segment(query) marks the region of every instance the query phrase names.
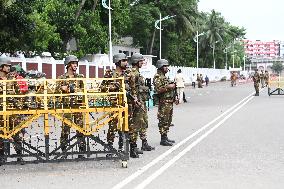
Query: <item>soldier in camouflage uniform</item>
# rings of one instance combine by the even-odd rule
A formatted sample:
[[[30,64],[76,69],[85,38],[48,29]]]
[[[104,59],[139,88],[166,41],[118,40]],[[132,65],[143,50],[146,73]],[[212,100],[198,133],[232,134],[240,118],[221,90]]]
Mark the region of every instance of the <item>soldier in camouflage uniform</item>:
[[[255,95],[255,96],[259,96],[259,90],[260,76],[258,72],[258,69],[255,69],[255,72],[253,76],[254,87],[256,92]]]
[[[125,80],[126,90],[129,90],[127,79],[127,75],[126,71],[128,64],[128,60],[125,54],[121,53],[120,53],[113,56],[113,63],[115,63],[116,67],[116,68],[113,72],[110,70],[106,70],[105,76],[103,77],[108,78],[117,78],[124,77]],[[119,140],[118,142],[119,146],[118,151],[122,150],[123,146],[123,142],[122,133],[119,131],[117,131],[118,121],[117,117],[109,122],[109,127],[107,135],[107,141],[109,146],[113,147],[114,137],[115,139],[115,133],[118,132],[119,136]],[[106,81],[103,81],[101,88],[102,93],[103,92],[107,92],[107,87],[110,92],[118,92],[121,83],[114,83]],[[128,102],[128,114],[129,124],[131,121],[132,112],[131,109],[131,104],[129,100]],[[129,125],[129,129],[131,133],[131,125]]]
[[[269,74],[267,70],[266,69],[264,76],[265,83],[265,87],[268,87],[269,79]]]
[[[158,97],[159,104],[158,107],[158,115],[159,124],[158,122],[159,131],[161,135],[161,140],[160,145],[165,146],[172,146],[175,142],[174,140],[170,140],[167,135],[168,134],[170,125],[171,125],[173,113],[173,103],[178,103],[178,99],[175,93],[176,84],[170,82],[168,78],[166,76],[167,71],[168,73],[168,68],[169,64],[167,60],[163,59],[160,60],[158,60],[156,65],[158,69],[157,68],[157,73],[154,77],[154,80],[155,92]]]
[[[64,74],[58,77],[58,79],[80,78],[84,78],[84,75],[80,74],[77,74],[76,72],[78,65],[78,59],[75,55],[70,55],[65,58],[64,64],[66,67],[67,72]],[[71,80],[73,81],[60,81],[60,83],[58,87],[59,92],[64,93],[74,93],[82,91],[83,86],[83,82],[81,81]],[[68,138],[70,134],[70,127],[64,123],[63,122],[60,141],[61,143],[61,148],[63,152],[66,150],[68,143]],[[73,122],[79,126],[83,127],[83,117],[82,113],[64,113],[63,117],[68,119]],[[63,107],[66,108],[70,108],[80,106],[80,103],[82,103],[82,99],[75,99],[79,97],[77,96],[73,98],[66,97],[62,99]],[[86,150],[86,146],[85,139],[82,133],[81,133],[77,131],[76,133],[79,144],[79,152],[85,152]],[[84,158],[84,156],[82,155],[78,155],[78,158]],[[66,158],[66,156],[63,157]]]
[[[139,70],[142,66],[144,62],[144,59],[142,55],[138,53],[136,53],[132,55],[131,60],[132,67],[130,72],[129,75],[129,86],[130,90],[128,95],[132,102],[133,110],[133,117],[131,122],[132,132],[129,133],[130,137],[130,157],[137,158],[140,156],[138,155],[143,153],[143,149],[149,151],[154,149],[149,145],[148,146],[147,137],[147,133],[146,135],[148,124],[148,119],[146,109],[145,94],[147,90],[147,94],[148,93],[148,89],[145,85],[144,78],[140,75]],[[137,149],[137,143],[138,133],[142,141],[142,150]]]
[[[143,151],[149,151],[154,150],[154,147],[152,147],[148,144],[147,137],[148,119],[146,101],[148,101],[150,97],[149,94],[149,87],[145,85],[145,78],[140,74],[139,70],[142,66],[145,60],[142,54],[136,53],[131,56],[132,70],[131,68],[132,81],[132,85],[136,86],[134,91],[137,91],[133,94],[137,96],[138,102],[141,103],[140,107],[136,106],[134,109],[134,113],[133,120],[135,125],[140,125],[139,127],[139,131],[138,131],[140,139],[142,140],[142,144],[141,149]],[[142,153],[144,152],[139,152]]]
[[[262,69],[260,75],[259,73],[260,79],[261,87],[264,88],[264,84],[265,78],[264,79],[265,76],[263,71]]]
[[[11,77],[10,73],[11,63],[10,59],[5,57],[0,57],[0,80],[15,80],[15,78]],[[12,138],[16,145],[14,146],[15,148],[16,154],[20,156],[22,155],[21,147],[22,145],[22,140],[20,136],[20,132],[19,133],[15,134]],[[9,129],[13,129],[15,127],[20,123],[20,119],[19,115],[10,115],[9,118]],[[17,87],[16,82],[8,82],[6,88],[7,94],[16,94]],[[4,154],[4,143],[3,139],[0,139],[0,156],[3,156]],[[0,127],[3,127],[4,125],[3,115],[0,118]],[[23,161],[21,157],[18,157],[17,160],[18,162],[22,162]],[[3,89],[1,85],[0,88],[0,92],[3,93]],[[1,158],[0,159],[0,163],[1,165],[1,161],[5,161],[5,159]],[[1,106],[3,102],[3,101],[1,98]],[[20,131],[23,133],[24,133],[24,130]],[[9,101],[9,99],[6,100]]]

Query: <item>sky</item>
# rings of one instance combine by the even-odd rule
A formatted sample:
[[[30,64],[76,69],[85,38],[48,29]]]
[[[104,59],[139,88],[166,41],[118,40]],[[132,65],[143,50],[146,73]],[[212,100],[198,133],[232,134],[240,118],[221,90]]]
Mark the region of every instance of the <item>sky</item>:
[[[250,40],[259,40],[266,41],[279,40],[284,41],[284,24],[283,20],[284,16],[284,0],[222,0],[199,0],[198,6],[200,11],[209,12],[213,9],[221,13],[225,20],[233,25],[245,28],[247,33],[245,37]]]

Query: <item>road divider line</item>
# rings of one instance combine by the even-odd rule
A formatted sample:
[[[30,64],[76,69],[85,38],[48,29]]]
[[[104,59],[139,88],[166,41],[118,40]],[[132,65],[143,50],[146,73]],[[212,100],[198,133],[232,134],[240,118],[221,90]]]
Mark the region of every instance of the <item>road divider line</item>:
[[[251,97],[254,93],[252,93],[246,97],[230,108],[214,119],[192,134],[165,152],[137,171],[114,186],[112,189],[120,189],[127,185],[127,184],[131,182],[139,176],[145,172],[153,166],[165,158],[174,151],[180,147],[188,141],[206,129],[215,122],[217,121],[225,115],[227,114],[245,101]]]
[[[177,155],[165,164],[159,169],[138,185],[135,189],[143,189],[155,179],[159,176],[172,165],[182,157],[194,147],[197,145],[209,135],[218,128],[235,113],[248,103],[250,101],[255,97],[251,97],[248,99],[242,104],[230,113],[219,122],[213,127],[193,142]]]

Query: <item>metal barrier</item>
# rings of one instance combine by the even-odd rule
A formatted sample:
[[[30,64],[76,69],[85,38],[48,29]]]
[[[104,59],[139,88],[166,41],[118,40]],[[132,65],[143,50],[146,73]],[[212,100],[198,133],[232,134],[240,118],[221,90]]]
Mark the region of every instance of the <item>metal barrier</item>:
[[[129,159],[128,130],[128,108],[124,82],[124,78],[103,78],[97,79],[74,78],[70,79],[46,79],[38,80],[32,79],[19,82],[15,80],[1,80],[0,85],[2,89],[0,96],[0,163],[7,164],[18,162],[55,162],[60,161],[114,159],[118,159],[122,160],[122,166],[127,168],[127,160]],[[112,121],[117,121],[117,130],[120,131],[123,140],[123,148],[120,150],[106,143],[106,130],[108,130],[108,124]],[[28,82],[29,91],[23,94],[20,89],[22,83]],[[116,89],[110,90],[109,83],[115,83]],[[62,90],[62,86],[67,86],[68,92]],[[103,84],[108,82],[108,86]]]
[[[269,97],[271,95],[284,95],[284,90],[283,92],[284,86],[284,77],[279,76],[277,77],[271,77],[269,78],[268,87],[268,93]]]

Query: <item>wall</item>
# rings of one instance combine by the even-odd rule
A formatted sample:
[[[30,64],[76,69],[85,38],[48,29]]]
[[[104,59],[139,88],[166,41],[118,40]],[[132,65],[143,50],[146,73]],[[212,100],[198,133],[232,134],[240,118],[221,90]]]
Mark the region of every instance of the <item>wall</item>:
[[[30,58],[25,58],[11,57],[12,64],[20,64],[24,70],[29,70],[34,69],[46,73],[48,79],[56,79],[57,77],[65,72],[64,64],[64,60],[56,60],[52,57],[48,57],[40,58],[42,57]],[[173,80],[176,74],[178,69],[181,69],[183,74],[185,78],[186,83],[191,83],[191,78],[193,74],[201,74],[205,77],[207,75],[210,81],[219,81],[222,77],[226,76],[228,80],[230,78],[230,74],[228,70],[222,69],[202,68],[180,67],[170,66],[169,68],[170,70],[168,74],[169,78]],[[92,78],[103,77],[105,69],[110,68],[114,68],[114,64],[110,64],[108,60],[108,55],[104,54],[99,54],[94,56],[93,60],[89,63],[87,60],[79,61],[79,65],[78,72],[83,74],[87,77]],[[145,64],[143,66],[140,70],[141,74],[146,78],[153,78],[157,70],[152,61],[153,56],[149,55],[144,55],[145,60]]]

